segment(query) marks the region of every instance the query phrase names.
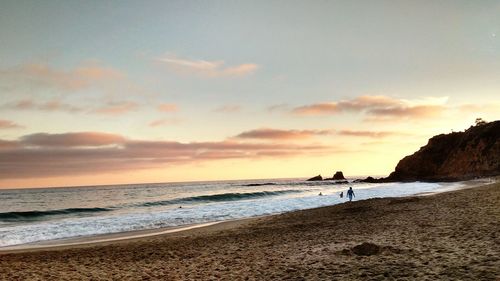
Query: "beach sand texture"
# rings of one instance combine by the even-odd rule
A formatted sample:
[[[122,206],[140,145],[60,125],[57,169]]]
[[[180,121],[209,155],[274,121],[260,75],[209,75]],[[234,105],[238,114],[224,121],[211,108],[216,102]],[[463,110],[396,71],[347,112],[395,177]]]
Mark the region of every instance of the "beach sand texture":
[[[0,253],[0,280],[7,280],[500,280],[500,183],[421,197],[373,199],[267,217],[231,222],[170,234],[137,239],[77,247],[66,247],[40,251],[13,253]],[[355,247],[365,242],[376,244],[363,247]]]

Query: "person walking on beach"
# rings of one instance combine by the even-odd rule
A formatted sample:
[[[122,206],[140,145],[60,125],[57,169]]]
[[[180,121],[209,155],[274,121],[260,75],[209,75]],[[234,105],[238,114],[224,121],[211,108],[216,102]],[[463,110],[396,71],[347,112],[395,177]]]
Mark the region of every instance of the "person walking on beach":
[[[347,196],[349,199],[349,201],[352,201],[353,197],[355,197],[354,190],[353,192],[352,187],[349,187],[349,190],[347,192]]]

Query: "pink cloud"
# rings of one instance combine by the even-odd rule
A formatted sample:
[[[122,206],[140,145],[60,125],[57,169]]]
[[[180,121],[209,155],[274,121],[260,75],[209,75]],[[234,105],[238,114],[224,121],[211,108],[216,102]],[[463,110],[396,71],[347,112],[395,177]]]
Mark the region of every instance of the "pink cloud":
[[[297,107],[292,110],[293,113],[299,115],[327,115],[336,114],[342,111],[338,106],[337,103],[319,103],[315,104]]]
[[[20,125],[9,120],[4,120],[0,119],[0,129],[9,129],[22,128],[24,127]]]
[[[18,141],[13,141],[1,140],[0,138],[0,150],[3,149],[11,149],[20,147],[20,145]]]
[[[35,102],[34,100],[30,99],[21,100],[4,104],[0,107],[1,109],[16,110],[30,110],[53,111],[77,112],[82,110],[80,107],[65,103],[59,100],[55,99],[48,101]]]
[[[234,66],[226,66],[224,61],[209,61],[180,58],[174,55],[168,55],[156,60],[165,64],[174,71],[181,74],[192,74],[204,77],[233,77],[244,76],[252,74],[258,69],[258,65],[251,63],[247,63]]]
[[[236,138],[245,139],[265,139],[280,140],[301,139],[305,139],[310,138],[314,136],[320,136],[332,134],[334,130],[285,130],[265,128],[260,129],[252,130],[240,133]]]
[[[133,111],[137,109],[139,105],[137,103],[133,102],[129,102],[123,101],[125,102],[110,102],[101,107],[94,110],[93,112],[95,113],[107,115],[119,115],[127,113]]]
[[[420,118],[425,118],[436,117],[440,115],[446,109],[444,106],[436,105],[420,105],[416,106],[402,106],[398,107],[378,108],[371,109],[368,113],[376,117],[388,118],[392,117],[399,118],[397,117]]]
[[[24,145],[30,146],[51,147],[90,147],[112,145],[118,145],[123,144],[126,140],[125,138],[119,135],[97,132],[79,132],[77,133],[70,133],[56,134],[40,133],[23,136],[20,141]]]
[[[155,120],[149,123],[150,128],[151,127],[155,127],[171,125],[179,124],[181,121],[180,119],[174,118],[165,118],[161,119]]]
[[[81,132],[77,133],[54,134],[41,133],[24,136],[15,141],[0,140],[0,174],[2,179],[11,178],[22,178],[86,174],[163,167],[170,164],[179,163],[186,163],[236,158],[247,159],[267,157],[274,155],[292,156],[304,154],[324,153],[329,148],[321,145],[297,145],[273,143],[248,143],[233,141],[183,143],[171,141],[150,141],[132,140],[119,135],[95,132]]]
[[[159,105],[158,105],[157,109],[162,112],[174,112],[178,110],[178,106],[175,104],[168,103],[164,103]]]
[[[70,70],[61,70],[50,66],[44,63],[35,63],[25,64],[6,69],[0,70],[0,81],[3,81],[7,89],[12,90],[30,91],[44,89],[50,89],[65,92],[74,92],[104,83],[111,82],[115,82],[125,77],[122,73],[112,68],[106,67],[94,62],[95,63],[87,63]]]
[[[398,135],[401,133],[386,131],[360,131],[346,130],[342,130],[338,132],[340,133],[338,134],[348,136],[365,137],[378,138],[382,138],[394,135]]]
[[[314,116],[323,115],[332,115],[344,112],[360,112],[370,116],[365,119],[371,121],[392,120],[398,118],[429,118],[438,116],[447,109],[445,106],[440,104],[414,104],[410,101],[397,99],[385,96],[362,96],[347,100],[343,100],[336,102],[319,103],[297,107],[291,110],[292,113],[298,115],[310,115]]]

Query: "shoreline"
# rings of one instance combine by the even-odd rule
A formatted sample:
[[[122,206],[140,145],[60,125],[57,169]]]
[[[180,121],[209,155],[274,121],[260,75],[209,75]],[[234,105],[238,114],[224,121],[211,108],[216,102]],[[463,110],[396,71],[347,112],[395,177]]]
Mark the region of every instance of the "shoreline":
[[[178,226],[158,228],[159,229],[148,229],[97,235],[42,241],[31,243],[0,247],[0,256],[4,254],[17,253],[71,249],[109,245],[117,243],[124,243],[142,240],[159,236],[164,237],[170,237],[186,235],[193,233],[208,232],[228,229],[239,226],[260,218],[274,216],[275,215],[261,216],[222,221],[211,222]]]
[[[111,242],[7,253],[0,253],[0,280],[205,280],[409,280],[497,280],[500,276],[500,208],[500,182],[425,196],[377,198],[244,220],[223,223],[160,235]]]
[[[207,231],[232,228],[242,225],[261,218],[269,218],[280,215],[290,213],[311,210],[349,203],[347,201],[339,204],[309,209],[297,210],[282,213],[228,220],[210,222],[160,228],[154,229],[147,229],[132,231],[102,234],[89,236],[65,238],[53,240],[40,241],[31,243],[0,247],[0,255],[4,254],[43,251],[88,247],[124,242],[133,241],[158,236],[188,235],[192,232],[197,230],[202,232]],[[430,196],[465,189],[478,187],[487,184],[492,184],[496,182],[496,179],[487,178],[479,179],[461,182],[464,185],[449,187],[438,191],[418,193],[412,195],[397,197],[380,197],[383,198],[409,198],[421,196]],[[373,200],[379,198],[370,198],[372,199],[354,200],[358,202]]]

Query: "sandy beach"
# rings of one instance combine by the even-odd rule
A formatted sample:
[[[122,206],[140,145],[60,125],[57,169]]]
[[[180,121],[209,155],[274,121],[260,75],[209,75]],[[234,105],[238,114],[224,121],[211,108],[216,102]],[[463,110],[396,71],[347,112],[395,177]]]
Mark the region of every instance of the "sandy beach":
[[[235,221],[156,236],[77,246],[54,247],[42,250],[0,252],[0,280],[7,280],[500,280],[500,183],[488,185],[420,197],[373,199],[267,217]]]

